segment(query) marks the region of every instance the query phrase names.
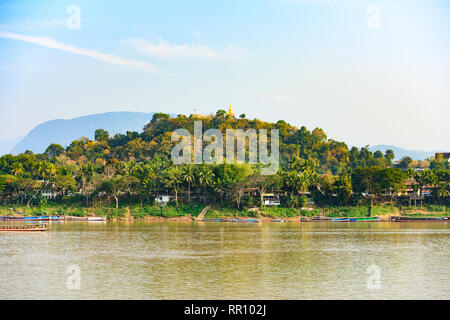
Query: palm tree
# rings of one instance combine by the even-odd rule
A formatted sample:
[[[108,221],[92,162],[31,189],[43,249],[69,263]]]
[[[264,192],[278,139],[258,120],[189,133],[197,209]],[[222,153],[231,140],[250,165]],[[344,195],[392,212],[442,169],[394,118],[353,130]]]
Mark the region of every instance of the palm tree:
[[[155,182],[156,174],[153,172],[149,172],[144,176],[143,176],[141,180],[142,182],[139,186],[138,188],[140,196],[141,202],[141,207],[142,205],[142,197],[144,194],[147,198],[156,188],[156,180]]]
[[[223,203],[223,198],[225,191],[226,187],[228,184],[226,179],[224,178],[216,177],[215,181],[213,183],[213,189],[214,193],[219,194],[220,198],[220,202]]]
[[[57,168],[57,174],[61,176],[69,176],[74,177],[74,170],[72,166],[68,165],[64,165]]]
[[[209,187],[213,185],[215,175],[214,174],[210,168],[206,166],[201,166],[198,172],[198,181],[200,186],[203,187],[204,191],[203,198],[204,202],[206,202],[206,191],[207,187]]]
[[[291,190],[291,195],[304,193],[308,191],[309,187],[314,184],[315,180],[317,179],[317,175],[315,171],[311,171],[308,169],[300,173],[293,170],[289,171],[285,174],[285,183],[287,187]]]
[[[408,168],[407,173],[408,178],[413,179],[415,179],[416,175],[416,173],[412,168]],[[412,187],[414,195],[415,207],[416,205],[416,201],[417,197],[416,191],[417,185],[413,183],[412,182]],[[409,204],[411,207],[411,197],[409,197]]]
[[[187,165],[182,168],[182,180],[188,184],[188,200],[189,204],[191,202],[191,198],[190,193],[192,183],[195,181],[195,173],[193,168],[192,165]]]
[[[304,164],[304,160],[297,156],[294,156],[294,157],[289,164],[289,166],[288,166],[290,170],[297,171],[297,172],[301,171]]]
[[[308,189],[312,182],[311,175],[309,172],[305,172],[301,175],[300,175],[297,183],[298,193],[304,193],[308,191]]]
[[[284,176],[285,185],[290,189],[290,194],[293,195],[298,192],[298,184],[299,176],[297,172],[293,170],[292,170],[285,173]]]
[[[438,188],[437,193],[438,197],[442,198],[445,208],[445,212],[446,210],[446,199],[450,194],[450,182],[442,182],[438,184]]]
[[[22,164],[19,162],[15,162],[12,164],[11,173],[16,177],[20,177],[24,173],[24,169]]]
[[[179,167],[177,166],[173,166],[169,168],[168,168],[165,173],[164,183],[168,188],[172,188],[173,189],[175,193],[175,198],[176,204],[178,207],[178,197],[179,185],[182,181],[182,173]]]
[[[435,171],[436,170],[431,170],[430,173],[429,179],[429,183],[432,187],[434,191],[437,187],[438,189],[439,181],[440,183],[438,176]],[[435,204],[437,204],[437,199],[435,196]]]
[[[52,163],[47,162],[43,162],[39,165],[38,169],[38,173],[41,178],[45,181],[47,182],[51,182],[54,177],[55,177],[57,173],[57,169],[55,165]]]
[[[421,200],[421,206],[422,204],[423,189],[424,187],[425,186],[431,182],[431,178],[432,172],[429,170],[425,170],[419,173],[416,172],[414,176],[414,178],[417,182],[419,185],[419,193]]]
[[[127,175],[137,175],[142,173],[143,169],[143,164],[141,163],[136,162],[133,160],[129,162],[126,162],[124,165],[124,170]]]
[[[94,168],[91,164],[87,163],[89,164],[84,164],[78,167],[76,175],[79,179],[81,183],[80,187],[81,191],[85,196],[87,205],[89,204],[89,194],[87,186],[87,182],[91,179],[94,174]]]

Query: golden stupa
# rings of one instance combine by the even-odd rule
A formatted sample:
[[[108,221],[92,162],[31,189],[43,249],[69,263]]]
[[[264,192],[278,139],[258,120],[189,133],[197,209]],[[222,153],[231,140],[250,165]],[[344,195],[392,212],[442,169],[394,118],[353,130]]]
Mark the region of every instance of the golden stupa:
[[[234,117],[235,116],[233,110],[232,112],[231,104],[230,104],[228,112],[226,114],[229,116],[233,116]]]

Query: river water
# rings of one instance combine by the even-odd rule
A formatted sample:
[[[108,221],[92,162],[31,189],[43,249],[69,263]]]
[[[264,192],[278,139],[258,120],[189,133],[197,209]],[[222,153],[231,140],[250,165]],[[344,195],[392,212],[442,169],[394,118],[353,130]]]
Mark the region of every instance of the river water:
[[[449,257],[450,227],[449,223],[392,223],[386,222],[352,223],[337,222],[244,224],[240,223],[165,223],[62,222],[50,224],[48,232],[38,233],[0,232],[0,299],[450,299],[450,261]]]

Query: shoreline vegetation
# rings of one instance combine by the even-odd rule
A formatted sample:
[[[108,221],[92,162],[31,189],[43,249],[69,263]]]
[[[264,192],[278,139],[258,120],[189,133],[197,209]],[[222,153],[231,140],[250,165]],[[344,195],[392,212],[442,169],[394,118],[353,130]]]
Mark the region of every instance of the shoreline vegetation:
[[[349,148],[345,143],[328,138],[320,127],[310,131],[304,127],[298,128],[282,120],[273,123],[247,119],[244,113],[236,118],[231,110],[218,110],[216,114],[173,117],[157,112],[141,132],[129,132],[112,136],[104,129],[96,129],[94,141],[84,137],[74,141],[66,147],[52,143],[43,153],[35,154],[30,151],[17,155],[0,156],[0,215],[9,215],[13,213],[80,216],[100,216],[120,220],[147,219],[195,219],[206,206],[211,206],[204,219],[244,217],[266,219],[280,218],[287,219],[317,216],[342,217],[388,217],[392,215],[448,215],[450,200],[450,166],[444,152],[422,162],[406,157],[396,163],[393,150],[371,152],[367,146],[360,149],[355,147]],[[203,130],[215,129],[216,134],[226,142],[228,129],[238,129],[244,132],[257,132],[276,129],[280,136],[275,148],[279,148],[278,171],[272,175],[263,175],[264,163],[250,163],[174,164],[172,152],[179,141],[173,141],[172,133],[180,128],[192,135],[196,121],[201,121]],[[245,150],[245,160],[255,156],[244,140],[231,137],[231,147]],[[209,139],[201,141],[203,147],[211,147]],[[255,137],[261,142],[265,135]]]
[[[205,208],[204,204],[185,205],[177,207],[169,205],[163,206],[126,206],[117,208],[109,207],[102,207],[98,208],[75,206],[68,208],[57,204],[38,207],[14,206],[13,208],[0,207],[0,216],[22,215],[27,216],[44,216],[105,217],[111,221],[142,221],[153,222],[166,221],[189,222],[195,221],[201,211]],[[216,219],[225,219],[256,218],[264,222],[268,222],[280,218],[287,221],[298,221],[302,218],[322,216],[327,217],[359,218],[369,216],[369,207],[364,206],[312,208],[289,208],[279,207],[247,208],[239,209],[216,206],[212,205],[206,213],[203,220]],[[372,206],[370,217],[380,217],[382,221],[388,221],[390,216],[429,217],[441,217],[450,215],[450,209],[442,206],[431,205],[414,207],[405,207],[400,209],[391,205]]]

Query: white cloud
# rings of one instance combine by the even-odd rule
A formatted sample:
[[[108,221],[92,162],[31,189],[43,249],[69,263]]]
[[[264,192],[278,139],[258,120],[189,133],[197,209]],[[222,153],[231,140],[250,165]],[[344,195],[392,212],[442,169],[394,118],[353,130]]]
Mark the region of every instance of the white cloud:
[[[25,20],[18,18],[8,18],[4,19],[0,19],[0,30],[5,31],[27,32],[39,30],[43,30],[45,31],[66,28],[66,19],[52,19],[30,20]]]
[[[33,4],[32,1],[33,0],[1,0],[0,3],[0,7],[13,8],[24,8],[29,7]]]
[[[85,56],[105,62],[116,65],[126,66],[150,72],[158,74],[160,73],[155,67],[146,62],[127,59],[111,54],[102,53],[94,50],[79,48],[59,42],[51,38],[31,36],[8,32],[4,32],[0,31],[0,38],[13,39],[31,43],[45,47],[59,50],[79,55]]]
[[[199,44],[193,44],[189,45],[185,44],[179,45],[171,44],[166,41],[159,39],[157,43],[151,43],[145,39],[129,39],[125,41],[140,51],[154,57],[171,59],[176,58],[195,58],[218,59],[224,59],[238,56],[242,53],[240,49],[229,45],[225,50],[219,51],[215,51],[205,45]]]

